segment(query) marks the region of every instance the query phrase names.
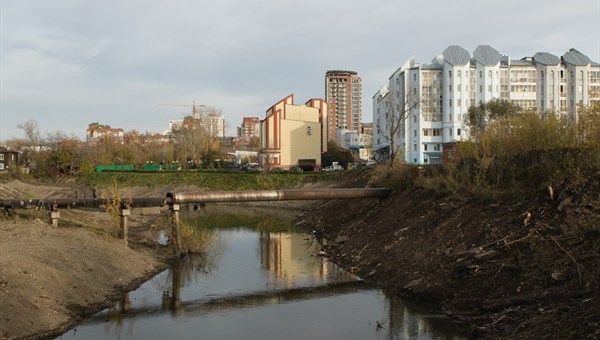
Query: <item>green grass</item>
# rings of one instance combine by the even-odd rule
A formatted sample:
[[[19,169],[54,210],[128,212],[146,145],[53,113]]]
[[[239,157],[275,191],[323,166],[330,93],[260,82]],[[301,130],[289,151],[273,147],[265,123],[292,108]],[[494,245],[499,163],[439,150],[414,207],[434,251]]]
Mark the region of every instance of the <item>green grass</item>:
[[[120,187],[149,186],[155,186],[179,184],[195,185],[208,190],[254,190],[275,189],[294,188],[305,181],[328,180],[333,180],[337,174],[328,172],[316,173],[272,173],[267,176],[260,173],[250,172],[181,172],[154,172],[150,173],[134,172],[109,172],[95,173],[79,180],[84,183],[96,187],[109,187],[116,184]]]

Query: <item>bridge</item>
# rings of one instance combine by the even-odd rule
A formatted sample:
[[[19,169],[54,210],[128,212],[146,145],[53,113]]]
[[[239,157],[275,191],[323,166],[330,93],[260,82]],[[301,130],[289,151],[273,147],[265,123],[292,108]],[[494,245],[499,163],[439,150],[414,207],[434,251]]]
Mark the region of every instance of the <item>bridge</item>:
[[[383,188],[333,188],[329,189],[300,189],[278,190],[232,191],[218,191],[169,193],[163,198],[158,197],[150,198],[134,198],[122,199],[119,205],[122,233],[125,244],[127,244],[128,231],[127,220],[132,208],[168,206],[174,217],[173,234],[173,240],[177,249],[181,249],[179,213],[181,205],[215,203],[238,202],[276,201],[293,200],[331,200],[338,199],[387,198],[391,192],[391,189]],[[59,208],[74,209],[78,208],[101,207],[116,203],[114,199],[106,198],[47,198],[45,199],[12,199],[0,200],[0,207],[8,211],[12,209],[24,209],[33,208],[50,210],[50,223],[57,227],[60,216]]]

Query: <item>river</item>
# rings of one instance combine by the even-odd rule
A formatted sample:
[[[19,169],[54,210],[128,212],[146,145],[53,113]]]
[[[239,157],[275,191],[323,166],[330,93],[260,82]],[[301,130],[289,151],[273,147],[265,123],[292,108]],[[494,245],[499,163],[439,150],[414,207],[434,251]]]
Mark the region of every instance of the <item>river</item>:
[[[310,236],[296,231],[287,223],[263,217],[240,217],[218,218],[196,217],[188,220],[202,235],[207,245],[205,255],[188,255],[126,295],[111,308],[101,311],[62,335],[61,339],[312,339],[460,339],[453,328],[445,323],[442,317],[423,312],[421,308],[407,305],[400,300],[368,286],[357,277],[343,270],[319,254],[319,243]]]

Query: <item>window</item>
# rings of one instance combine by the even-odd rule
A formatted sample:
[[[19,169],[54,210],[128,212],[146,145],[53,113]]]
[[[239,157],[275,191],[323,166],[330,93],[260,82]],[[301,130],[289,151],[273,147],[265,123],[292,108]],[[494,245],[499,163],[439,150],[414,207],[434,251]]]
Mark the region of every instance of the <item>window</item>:
[[[483,76],[483,72],[481,71],[479,71],[479,78],[481,79]]]
[[[457,130],[457,136],[460,136],[461,134],[461,130],[459,127]]]
[[[4,159],[4,154],[0,154],[0,161],[3,161]]]
[[[453,114],[449,114],[449,121],[453,121]]]
[[[451,99],[449,99],[449,107],[452,107],[452,104],[453,100]]]
[[[427,151],[428,149],[428,145],[426,144],[424,144],[424,151]]]
[[[440,144],[434,144],[434,151],[440,151],[441,149],[441,148]]]
[[[483,85],[480,85],[479,88],[479,92],[482,93],[483,91]]]
[[[452,72],[453,71],[449,70],[449,75],[450,79],[452,76]]]
[[[413,130],[413,133],[414,137],[417,137],[417,130]]]
[[[448,128],[448,133],[449,137],[452,137],[453,135],[453,129],[452,128]]]
[[[417,75],[415,74],[413,74],[413,80],[416,81],[417,79]]]
[[[413,151],[417,151],[417,144],[414,144],[413,147]],[[416,160],[415,161],[416,163]]]

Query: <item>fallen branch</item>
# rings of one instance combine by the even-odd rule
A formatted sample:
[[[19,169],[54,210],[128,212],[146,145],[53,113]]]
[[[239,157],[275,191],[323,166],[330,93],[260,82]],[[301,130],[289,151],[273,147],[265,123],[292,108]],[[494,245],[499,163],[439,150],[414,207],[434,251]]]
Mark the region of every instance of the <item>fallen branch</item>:
[[[558,247],[562,250],[572,259],[575,264],[577,268],[579,277],[579,282],[581,286],[582,284],[582,279],[581,266],[573,256],[567,250],[563,248],[557,240],[553,237],[551,237],[551,240],[555,242]]]

